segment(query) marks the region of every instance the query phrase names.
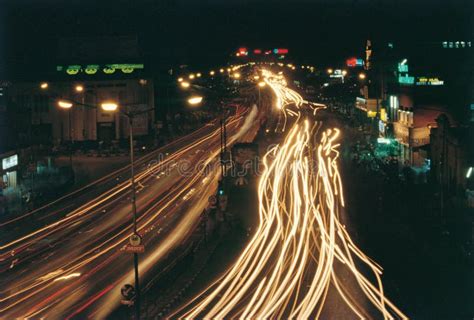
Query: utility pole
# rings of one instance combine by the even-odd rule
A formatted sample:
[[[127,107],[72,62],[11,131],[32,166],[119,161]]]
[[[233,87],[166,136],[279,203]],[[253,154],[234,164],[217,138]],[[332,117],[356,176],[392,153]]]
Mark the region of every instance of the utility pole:
[[[129,120],[129,127],[130,149],[131,175],[131,196],[133,215],[133,233],[138,236],[137,227],[137,220],[136,197],[136,192],[134,170],[134,156],[133,133],[133,114],[126,114]],[[139,280],[138,257],[138,252],[133,252],[134,262],[135,289],[136,294],[135,301],[135,315],[137,320],[141,319],[140,318],[140,293]]]

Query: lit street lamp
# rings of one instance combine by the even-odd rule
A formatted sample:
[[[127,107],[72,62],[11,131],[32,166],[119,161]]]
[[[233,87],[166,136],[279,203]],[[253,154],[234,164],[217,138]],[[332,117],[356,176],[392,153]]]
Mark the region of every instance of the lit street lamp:
[[[203,99],[203,97],[201,96],[193,96],[188,99],[188,103],[191,105],[197,105],[201,103]]]
[[[366,75],[364,73],[360,73],[358,76],[359,79],[362,80],[366,79]]]
[[[328,68],[327,71],[328,74],[332,74],[333,73],[333,69],[332,68]]]
[[[82,85],[76,85],[75,87],[75,91],[79,93],[82,92],[83,92],[84,88]]]
[[[43,82],[40,84],[40,88],[44,90],[48,88],[48,86],[49,86],[47,82]]]
[[[184,88],[189,88],[190,87],[190,83],[188,82],[183,81],[183,82],[180,83],[181,87]]]

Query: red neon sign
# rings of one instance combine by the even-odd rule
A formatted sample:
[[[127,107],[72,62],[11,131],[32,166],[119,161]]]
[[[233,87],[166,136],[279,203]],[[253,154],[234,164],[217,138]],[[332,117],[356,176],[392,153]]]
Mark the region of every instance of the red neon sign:
[[[253,53],[254,51],[254,54],[261,54],[262,52],[262,50],[260,49],[254,49]]]

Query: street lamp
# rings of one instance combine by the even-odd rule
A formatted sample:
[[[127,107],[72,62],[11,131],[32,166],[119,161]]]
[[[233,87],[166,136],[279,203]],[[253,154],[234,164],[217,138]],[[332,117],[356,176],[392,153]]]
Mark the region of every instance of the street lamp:
[[[358,76],[359,79],[362,80],[366,79],[366,75],[364,73],[360,73]]]
[[[43,82],[40,84],[40,88],[44,90],[48,88],[49,84],[47,82]]]
[[[215,71],[211,70],[210,73],[210,74],[212,77],[215,73]]]
[[[196,75],[199,79],[200,78],[202,74],[201,73],[197,73]]]
[[[154,109],[147,109],[149,110],[140,111],[135,113],[129,112],[121,112],[129,119],[130,155],[131,181],[131,196],[133,216],[133,235],[140,237],[137,230],[137,218],[136,195],[135,177],[134,170],[134,162],[133,129],[133,118],[139,114],[148,112]],[[134,265],[135,287],[136,294],[135,303],[135,307],[136,319],[140,319],[140,291],[139,280],[138,257],[138,253],[134,251]],[[108,101],[101,104],[102,110],[109,112],[113,112],[119,109],[118,104],[112,101]]]
[[[188,103],[191,105],[197,105],[201,103],[203,99],[203,97],[201,96],[193,96],[188,99]]]
[[[190,74],[189,77],[189,79],[194,79],[195,77],[195,75],[194,74]]]
[[[64,109],[68,109],[72,108],[73,104],[70,102],[63,100],[59,100],[57,104],[58,104],[59,107]]]
[[[327,71],[328,74],[332,74],[333,73],[333,69],[332,68],[328,68]]]
[[[180,77],[176,80],[179,82],[183,82],[184,79],[181,77]]]
[[[233,76],[235,79],[239,79],[241,77],[240,73],[234,73]]]
[[[190,87],[190,83],[188,82],[183,82],[185,81],[181,82],[181,86],[182,88],[186,88]]]
[[[82,92],[83,92],[84,88],[82,85],[76,85],[75,87],[75,91],[79,93]]]
[[[118,105],[116,103],[112,102],[105,102],[101,104],[101,106],[102,110],[110,112],[116,111],[118,109]]]
[[[342,70],[342,75],[345,76],[347,75],[347,71],[346,70]]]
[[[266,86],[266,82],[262,81],[257,84],[259,85],[257,86],[262,87]]]
[[[225,72],[224,71],[224,69],[222,68],[218,71],[221,73]]]

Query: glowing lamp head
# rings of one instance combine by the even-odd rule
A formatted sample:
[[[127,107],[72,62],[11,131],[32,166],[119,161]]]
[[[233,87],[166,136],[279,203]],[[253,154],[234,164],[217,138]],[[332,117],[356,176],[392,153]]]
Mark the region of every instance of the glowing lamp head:
[[[193,96],[188,99],[188,103],[191,105],[197,105],[201,103],[203,99],[203,97],[201,96]]]
[[[333,69],[332,68],[328,68],[327,71],[328,74],[332,74],[333,73]]]
[[[189,77],[189,79],[194,79],[195,77],[195,75],[194,74],[190,74]]]
[[[40,88],[44,90],[48,88],[49,86],[50,85],[46,82],[42,82],[40,85]]]
[[[180,77],[176,80],[179,82],[183,82],[184,79],[181,77]]]
[[[197,77],[199,78],[203,75],[201,73],[197,73],[196,76]]]
[[[266,85],[267,84],[263,81],[262,81],[258,83],[258,86],[261,87],[265,87]]]
[[[234,73],[233,76],[235,79],[239,79],[241,77],[240,73]]]
[[[366,77],[367,76],[363,73],[361,73],[358,75],[359,79],[364,80]]]
[[[58,105],[59,107],[64,109],[68,109],[72,108],[73,104],[71,102],[63,100],[59,100],[61,101],[58,101]]]
[[[118,107],[117,103],[111,102],[105,102],[101,104],[101,109],[105,111],[112,112],[117,110],[118,108]]]
[[[347,75],[347,71],[346,70],[342,70],[342,75],[345,76]]]
[[[183,81],[182,83],[181,81],[181,87],[184,88],[189,88],[190,87],[190,83],[188,82]]]
[[[79,93],[84,91],[84,87],[81,85],[76,85],[75,87],[75,91]]]
[[[211,70],[210,73],[211,76],[215,75],[215,71]]]

